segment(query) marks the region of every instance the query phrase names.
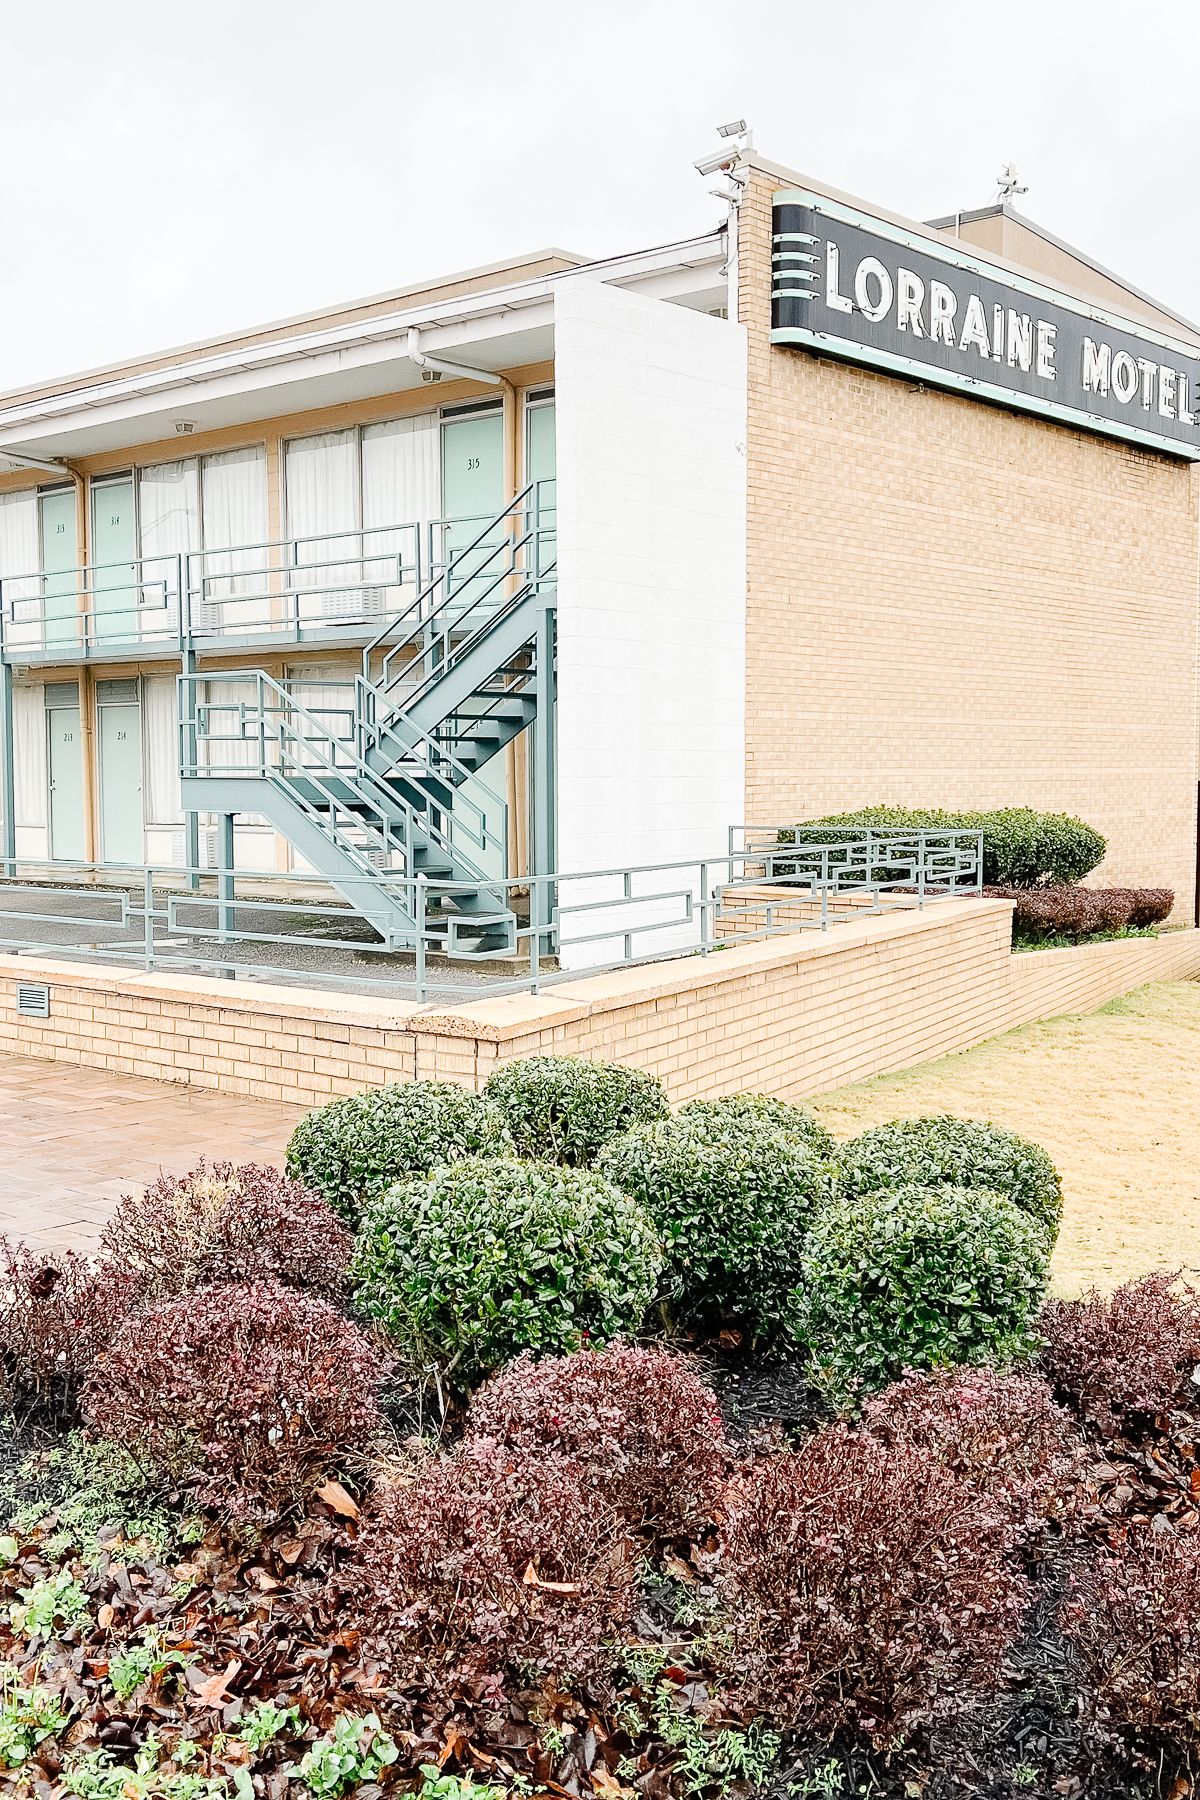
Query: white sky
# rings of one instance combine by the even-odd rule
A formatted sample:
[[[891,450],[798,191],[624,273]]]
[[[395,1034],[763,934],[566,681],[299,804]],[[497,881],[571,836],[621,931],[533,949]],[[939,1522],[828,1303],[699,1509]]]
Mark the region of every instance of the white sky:
[[[0,2],[0,389],[553,244],[597,256],[690,235],[722,216],[690,164],[715,144],[715,123],[745,114],[767,156],[917,218],[992,201],[998,169],[1011,158],[1031,190],[1017,204],[1047,227],[1190,317],[1200,316],[1200,235],[1195,226],[1200,157],[1200,7],[1192,0],[997,0],[969,6],[941,0],[643,0],[424,0],[199,0],[64,0],[30,7]]]

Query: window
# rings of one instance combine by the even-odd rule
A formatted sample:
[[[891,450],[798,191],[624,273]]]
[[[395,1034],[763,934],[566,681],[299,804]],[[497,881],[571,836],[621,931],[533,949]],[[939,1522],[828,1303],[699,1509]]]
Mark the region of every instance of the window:
[[[399,608],[406,590],[415,592],[425,523],[437,515],[441,501],[438,416],[425,414],[389,422],[291,440],[285,449],[285,514],[287,535],[295,542],[295,585],[302,618],[346,619]]]

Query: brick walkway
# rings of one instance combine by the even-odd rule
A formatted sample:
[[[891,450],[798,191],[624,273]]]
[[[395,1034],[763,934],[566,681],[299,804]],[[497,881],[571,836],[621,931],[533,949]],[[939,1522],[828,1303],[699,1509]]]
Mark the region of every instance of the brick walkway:
[[[0,1057],[0,1231],[49,1247],[92,1248],[116,1198],[155,1177],[161,1170],[184,1171],[203,1154],[211,1160],[258,1161],[281,1165],[287,1141],[302,1109],[216,1094],[206,1090],[31,1059]]]

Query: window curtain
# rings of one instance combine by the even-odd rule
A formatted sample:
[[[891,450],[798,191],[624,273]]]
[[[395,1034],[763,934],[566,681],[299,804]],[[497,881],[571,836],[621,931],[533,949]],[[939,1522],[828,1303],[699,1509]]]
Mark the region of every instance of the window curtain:
[[[181,800],[177,714],[177,686],[174,677],[153,676],[143,680],[143,712],[146,737],[147,793],[147,825],[172,826],[182,823],[184,817]]]
[[[47,747],[43,685],[14,685],[13,698],[15,805],[14,809],[16,826],[44,828],[48,825]]]
[[[426,414],[364,428],[362,435],[362,486],[365,574],[373,586],[366,591],[370,610],[395,613],[411,602],[416,592],[418,576],[418,543],[424,548],[427,522],[441,515],[440,427],[436,415]],[[398,584],[388,578],[399,574]]]
[[[41,640],[39,613],[41,550],[37,493],[30,491],[0,496],[0,599],[3,605],[3,629],[6,641],[10,646],[39,645]]]
[[[288,667],[285,684],[297,703],[312,720],[311,726],[306,718],[299,723],[302,738],[321,740],[321,748],[301,752],[302,761],[309,766],[320,766],[328,770],[331,753],[338,764],[349,766],[354,755],[356,688],[354,666],[317,663]],[[325,734],[346,745],[346,752],[330,751]]]
[[[258,767],[260,762],[260,745],[255,715],[245,721],[244,732],[240,712],[242,706],[251,709],[252,714],[257,702],[257,686],[250,681],[212,679],[202,684],[201,702],[217,709],[207,714],[207,734],[199,739],[200,762],[213,770],[235,773],[239,770]],[[268,739],[267,751],[268,759],[272,758],[272,745]],[[273,702],[268,691],[268,707]]]
[[[140,623],[143,637],[161,638],[178,630],[180,559],[201,548],[200,485],[198,460],[192,459],[144,467],[138,474],[138,509],[140,528],[140,554],[143,560]],[[186,561],[182,570],[185,583],[188,577]]]
[[[194,624],[204,630],[236,630],[263,624],[270,618],[266,552],[260,547],[268,537],[265,451],[261,447],[214,454],[201,459],[203,555],[193,558],[193,588],[203,583],[202,592],[193,594]]]
[[[359,465],[357,433],[351,431],[325,433],[289,442],[285,454],[285,483],[287,534],[293,544],[296,569],[293,577],[301,620],[361,618],[363,607],[359,537]]]

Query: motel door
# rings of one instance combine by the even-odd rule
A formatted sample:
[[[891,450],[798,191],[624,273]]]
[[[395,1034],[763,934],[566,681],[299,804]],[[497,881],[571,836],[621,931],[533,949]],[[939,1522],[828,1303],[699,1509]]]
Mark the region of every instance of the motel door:
[[[137,683],[133,680],[114,680],[97,683],[97,702],[99,757],[101,859],[106,863],[141,866],[145,861],[142,791],[143,783],[141,723]]]
[[[90,606],[94,614],[94,631],[97,639],[130,638],[138,636],[138,598],[135,563],[136,539],[133,480],[128,476],[92,485],[92,560],[96,567]]]
[[[502,409],[493,406],[481,411],[467,411],[442,418],[442,470],[443,510],[446,521],[444,552],[448,559],[471,543],[504,505],[504,426]],[[501,540],[499,536],[483,542],[456,573],[452,586],[468,605],[504,565],[504,558],[498,554],[489,562],[489,554]],[[484,571],[473,591],[471,576],[475,567]],[[500,598],[504,589],[498,588],[495,597]]]
[[[71,487],[42,492],[39,496],[39,526],[46,644],[77,643],[79,634],[77,586],[76,507],[75,489]]]
[[[81,718],[76,683],[49,685],[46,690],[48,754],[50,841],[51,857],[55,860],[83,861],[85,850]]]

